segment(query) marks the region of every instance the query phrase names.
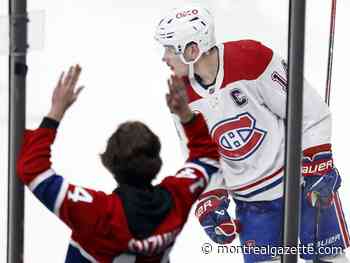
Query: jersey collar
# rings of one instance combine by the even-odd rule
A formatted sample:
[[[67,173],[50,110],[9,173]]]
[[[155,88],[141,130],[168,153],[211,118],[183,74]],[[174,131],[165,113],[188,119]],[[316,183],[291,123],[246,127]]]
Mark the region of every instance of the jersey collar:
[[[215,83],[211,86],[210,86],[206,89],[202,87],[195,78],[194,75],[194,68],[193,64],[189,64],[189,77],[190,83],[193,88],[193,89],[198,95],[202,97],[206,97],[216,93],[220,88],[222,84],[224,75],[224,45],[219,43],[216,47],[218,48],[219,60],[219,67]]]

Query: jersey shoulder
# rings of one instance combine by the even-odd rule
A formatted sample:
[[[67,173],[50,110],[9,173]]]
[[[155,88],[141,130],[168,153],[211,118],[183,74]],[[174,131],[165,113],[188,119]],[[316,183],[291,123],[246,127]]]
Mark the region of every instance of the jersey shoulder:
[[[259,42],[254,40],[242,40],[238,41],[224,42],[224,81],[223,86],[231,82],[242,80],[253,80],[258,78],[265,70],[269,64],[271,60],[273,55],[273,51]]]

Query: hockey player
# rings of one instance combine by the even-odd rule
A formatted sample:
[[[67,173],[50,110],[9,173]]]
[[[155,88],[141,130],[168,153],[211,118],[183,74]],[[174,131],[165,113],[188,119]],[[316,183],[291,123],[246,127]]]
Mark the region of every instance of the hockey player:
[[[198,5],[189,5],[172,10],[161,19],[156,28],[155,39],[166,49],[162,59],[176,75],[185,79],[191,109],[203,114],[206,121],[212,138],[218,146],[221,157],[222,175],[221,180],[213,180],[206,193],[201,196],[196,211],[196,215],[206,232],[213,241],[223,244],[231,243],[238,232],[242,246],[257,247],[281,247],[282,229],[284,158],[285,135],[287,75],[286,62],[277,54],[259,42],[251,40],[232,41],[220,44],[216,43],[213,18],[209,10]],[[337,190],[340,185],[340,177],[333,163],[331,147],[331,115],[327,106],[313,88],[305,81],[303,125],[303,177],[300,239],[302,248],[309,245],[315,250],[299,251],[303,259],[311,260],[320,257],[331,262],[348,262],[342,251],[350,245],[349,236]],[[245,262],[269,262],[280,259],[271,253],[244,253]],[[319,240],[315,240],[315,207],[318,203],[322,205]],[[236,203],[236,220],[231,219],[227,211],[230,195]]]
[[[203,116],[193,114],[187,103],[184,85],[180,79],[173,76],[169,82],[168,106],[182,121],[189,140],[189,159],[176,175],[166,177],[159,185],[153,186],[151,183],[160,169],[162,162],[159,155],[161,145],[157,136],[143,123],[136,121],[122,123],[109,139],[106,150],[101,156],[103,164],[113,175],[119,186],[114,192],[110,194],[71,184],[51,168],[50,155],[50,148],[54,141],[59,123],[68,108],[75,102],[82,88],[75,90],[81,69],[79,66],[73,66],[66,75],[62,74],[53,93],[51,110],[38,129],[25,131],[24,141],[18,161],[18,175],[40,201],[63,221],[73,231],[65,262],[133,263],[137,262],[164,263],[169,261],[169,252],[187,219],[191,206],[206,186],[211,176],[218,171],[218,154],[216,146],[212,143]]]

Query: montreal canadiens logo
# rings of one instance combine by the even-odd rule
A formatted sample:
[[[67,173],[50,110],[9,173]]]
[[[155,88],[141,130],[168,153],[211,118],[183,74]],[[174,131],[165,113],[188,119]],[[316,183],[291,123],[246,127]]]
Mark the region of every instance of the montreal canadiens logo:
[[[211,133],[214,140],[219,147],[219,151],[221,155],[225,158],[232,160],[242,160],[248,157],[256,151],[259,147],[263,141],[267,132],[262,130],[255,127],[256,121],[249,113],[245,113],[239,115],[234,118],[228,119],[221,122],[215,125],[212,130]]]

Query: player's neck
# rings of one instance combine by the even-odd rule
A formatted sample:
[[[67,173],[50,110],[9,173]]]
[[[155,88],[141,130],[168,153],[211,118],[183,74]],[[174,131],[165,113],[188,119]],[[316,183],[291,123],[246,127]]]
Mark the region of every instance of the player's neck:
[[[215,47],[206,54],[203,54],[201,58],[194,64],[194,73],[200,76],[203,83],[203,84],[207,85],[212,83],[215,82],[216,77],[218,72],[219,62],[218,49]]]

